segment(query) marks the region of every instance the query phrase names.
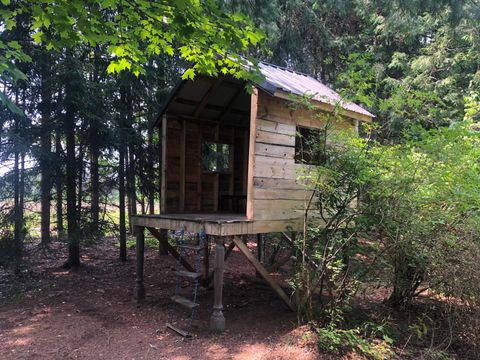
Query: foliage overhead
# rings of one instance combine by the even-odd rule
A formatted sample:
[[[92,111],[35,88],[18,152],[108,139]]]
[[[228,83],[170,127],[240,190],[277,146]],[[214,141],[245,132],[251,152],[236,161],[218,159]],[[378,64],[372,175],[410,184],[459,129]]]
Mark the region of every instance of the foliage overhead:
[[[249,79],[258,74],[250,69],[250,65],[256,60],[248,56],[248,51],[260,44],[264,36],[247,17],[238,12],[228,13],[220,10],[215,1],[181,0],[158,1],[130,0],[119,1],[105,0],[81,1],[57,1],[53,2],[45,0],[23,1],[2,0],[2,6],[0,12],[0,27],[10,31],[19,25],[19,18],[28,18],[30,38],[37,44],[44,44],[47,50],[60,50],[64,48],[74,48],[81,45],[91,47],[102,46],[107,47],[108,73],[117,73],[128,70],[137,75],[145,73],[145,67],[149,58],[163,54],[171,56],[178,55],[192,66],[182,75],[186,79],[191,79],[198,73],[215,76],[221,73],[244,79]],[[14,81],[24,77],[14,64],[18,61],[29,61],[18,41],[5,42],[0,39],[0,52],[1,60],[0,75],[5,80]]]

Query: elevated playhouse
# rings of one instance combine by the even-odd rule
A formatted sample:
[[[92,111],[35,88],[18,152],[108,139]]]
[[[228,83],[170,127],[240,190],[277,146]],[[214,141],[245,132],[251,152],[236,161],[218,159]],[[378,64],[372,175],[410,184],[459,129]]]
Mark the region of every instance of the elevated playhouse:
[[[151,215],[136,215],[131,218],[137,235],[137,267],[135,295],[140,301],[145,295],[143,280],[144,248],[144,228],[148,229],[185,269],[181,274],[198,279],[197,270],[168,243],[168,229],[200,234],[215,241],[214,279],[214,303],[210,326],[212,330],[221,331],[225,328],[222,300],[225,243],[230,241],[227,253],[237,246],[282,299],[291,307],[289,298],[272,279],[264,267],[242,242],[242,236],[292,230],[300,232],[303,228],[305,202],[310,193],[298,178],[303,168],[309,165],[302,153],[302,137],[321,129],[330,114],[339,113],[335,126],[358,131],[359,121],[371,122],[373,115],[358,105],[342,101],[338,94],[317,80],[307,75],[260,62],[260,70],[264,77],[264,82],[255,84],[251,93],[245,91],[245,83],[229,77],[210,78],[198,76],[192,81],[182,81],[172,92],[155,125],[161,140],[160,214]],[[291,106],[293,95],[308,95],[311,106],[296,109]],[[179,298],[174,300],[188,306],[192,303]],[[206,268],[204,276],[209,275]]]

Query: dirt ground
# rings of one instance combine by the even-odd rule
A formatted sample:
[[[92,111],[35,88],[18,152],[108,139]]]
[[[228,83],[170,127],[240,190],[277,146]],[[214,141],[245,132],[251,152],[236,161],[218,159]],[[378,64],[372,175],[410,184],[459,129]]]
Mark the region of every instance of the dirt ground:
[[[153,248],[146,251],[145,271],[146,301],[139,306],[132,300],[135,272],[134,250],[129,250],[127,263],[118,261],[118,250],[113,239],[107,239],[93,247],[84,247],[82,255],[82,267],[74,271],[65,270],[60,266],[66,261],[65,245],[56,243],[46,257],[40,253],[29,256],[30,265],[18,276],[0,272],[0,299],[3,303],[0,308],[0,359],[226,359],[315,359],[320,357],[314,346],[304,339],[296,327],[295,317],[267,286],[255,279],[255,271],[247,261],[238,251],[234,251],[226,263],[224,301],[227,329],[222,335],[208,333],[208,323],[213,301],[213,290],[203,292],[198,301],[201,305],[198,318],[193,329],[194,337],[186,340],[164,327],[173,310],[176,319],[181,320],[188,314],[171,306],[170,297],[174,291],[175,281],[174,272],[175,260],[169,256],[159,256]]]

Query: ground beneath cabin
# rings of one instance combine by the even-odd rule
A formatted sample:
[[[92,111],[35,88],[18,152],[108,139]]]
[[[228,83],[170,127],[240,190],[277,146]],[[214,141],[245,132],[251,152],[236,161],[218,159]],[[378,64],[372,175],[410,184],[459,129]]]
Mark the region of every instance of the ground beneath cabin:
[[[118,261],[118,250],[113,239],[105,239],[100,244],[85,247],[82,254],[82,267],[75,271],[64,270],[61,266],[66,259],[65,244],[55,243],[46,255],[29,249],[28,256],[29,266],[16,277],[9,273],[0,271],[0,342],[0,359],[250,359],[314,359],[319,357],[314,345],[302,338],[302,331],[296,330],[295,317],[265,284],[255,280],[255,271],[239,252],[235,250],[226,264],[224,298],[227,331],[219,336],[208,333],[208,322],[213,301],[213,291],[207,291],[200,296],[201,309],[192,339],[184,339],[165,328],[171,307],[169,297],[173,294],[175,279],[174,272],[175,260],[168,256],[160,256],[151,248],[146,251],[145,280],[147,295],[145,303],[138,306],[132,300],[132,291],[135,271],[134,250],[129,250],[129,260],[125,263]],[[178,320],[186,315],[177,309],[173,312]]]

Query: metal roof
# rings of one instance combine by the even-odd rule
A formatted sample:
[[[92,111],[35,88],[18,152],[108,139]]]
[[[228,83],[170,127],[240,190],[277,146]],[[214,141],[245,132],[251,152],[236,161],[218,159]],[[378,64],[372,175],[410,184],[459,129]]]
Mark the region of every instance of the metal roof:
[[[274,96],[276,91],[281,90],[285,92],[300,95],[306,95],[311,96],[314,100],[336,106],[339,103],[343,109],[371,117],[375,116],[357,104],[342,101],[340,95],[316,79],[308,75],[263,62],[259,62],[260,71],[265,78],[263,83],[257,84],[260,88]]]
[[[313,100],[333,106],[339,105],[345,110],[371,118],[375,116],[357,104],[342,101],[340,95],[316,79],[308,75],[263,62],[258,63],[260,71],[263,76],[263,81],[256,84],[257,87],[273,96],[282,96],[280,92],[311,96]],[[163,106],[157,119],[153,125],[154,126],[159,122],[163,113],[169,108],[173,112],[180,114],[189,115],[194,111],[195,107],[203,96],[207,95],[212,82],[206,82],[205,77],[198,76],[194,81],[188,80],[181,80],[171,92],[166,102]],[[220,108],[229,104],[233,109],[238,108],[243,108],[247,100],[225,87],[229,83],[236,82],[238,87],[243,87],[241,81],[232,78],[228,81],[224,81],[209,97],[207,105],[203,110],[201,114],[204,118],[214,117],[222,112]]]

